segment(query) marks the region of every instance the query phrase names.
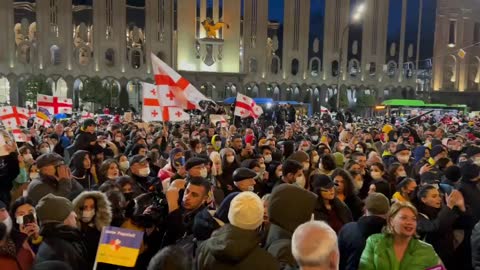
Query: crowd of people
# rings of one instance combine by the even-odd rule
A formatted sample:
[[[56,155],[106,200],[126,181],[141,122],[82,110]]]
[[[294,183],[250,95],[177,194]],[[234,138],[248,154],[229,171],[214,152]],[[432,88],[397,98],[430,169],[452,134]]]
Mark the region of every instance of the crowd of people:
[[[144,232],[143,239],[136,265],[132,269],[192,269],[203,270],[246,269],[410,269],[474,269],[480,269],[480,119],[457,115],[454,122],[450,116],[399,123],[388,118],[384,120],[349,118],[344,122],[327,117],[303,119],[286,117],[284,124],[261,127],[251,121],[248,126],[199,123],[156,123],[126,122],[117,117],[110,122],[97,122],[92,119],[59,122],[50,127],[30,127],[30,142],[16,143],[6,130],[0,130],[7,144],[1,146],[8,154],[0,157],[0,269],[128,269],[95,261],[102,230],[107,225]]]

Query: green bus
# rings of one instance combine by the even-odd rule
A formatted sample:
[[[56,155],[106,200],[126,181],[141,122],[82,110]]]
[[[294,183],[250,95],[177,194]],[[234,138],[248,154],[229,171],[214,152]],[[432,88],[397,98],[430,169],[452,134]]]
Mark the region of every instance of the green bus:
[[[387,115],[400,115],[421,114],[428,111],[433,111],[434,114],[456,114],[460,112],[464,114],[468,114],[468,107],[463,104],[451,104],[451,105],[436,103],[426,103],[421,100],[397,99],[384,100],[379,106],[375,106],[377,111],[386,110]]]

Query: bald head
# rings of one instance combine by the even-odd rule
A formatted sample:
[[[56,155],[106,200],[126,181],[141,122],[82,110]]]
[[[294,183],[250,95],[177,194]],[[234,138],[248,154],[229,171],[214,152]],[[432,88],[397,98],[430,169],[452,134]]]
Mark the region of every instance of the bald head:
[[[326,223],[322,221],[310,221],[299,226],[295,231],[292,238],[292,253],[298,264],[302,270],[313,269],[322,269],[337,270],[339,262],[339,254],[337,242],[337,237],[335,231]]]

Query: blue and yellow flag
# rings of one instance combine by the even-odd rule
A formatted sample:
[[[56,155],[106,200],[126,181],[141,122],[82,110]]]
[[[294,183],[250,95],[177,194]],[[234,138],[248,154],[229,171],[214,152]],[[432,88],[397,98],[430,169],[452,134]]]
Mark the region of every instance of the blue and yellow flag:
[[[137,258],[139,254],[140,248],[143,238],[143,232],[114,227],[104,227],[102,232],[96,257],[96,262],[105,263],[127,267],[131,267],[135,266]]]

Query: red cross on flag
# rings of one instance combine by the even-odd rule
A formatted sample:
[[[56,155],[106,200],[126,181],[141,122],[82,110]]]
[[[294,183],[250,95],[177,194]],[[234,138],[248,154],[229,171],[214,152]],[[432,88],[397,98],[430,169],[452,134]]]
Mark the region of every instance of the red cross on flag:
[[[258,119],[261,114],[263,113],[263,109],[255,103],[255,101],[251,98],[245,95],[238,93],[237,95],[235,107],[234,115],[239,116],[242,118],[245,118],[250,116],[254,118],[254,119]]]
[[[72,114],[72,112],[73,104],[72,99],[57,97],[38,94],[37,97],[37,107],[39,108],[43,108],[47,109],[50,113],[50,114],[54,115],[62,113],[68,114]]]
[[[199,104],[202,101],[209,101],[213,102],[212,100],[206,97],[189,82],[169,66],[152,53],[151,56],[153,71],[155,75],[155,85],[159,86],[159,90],[164,92],[164,93],[173,95],[177,106],[187,110],[197,109],[202,110]],[[167,88],[170,92],[166,93]]]
[[[142,118],[145,122],[158,121],[162,121],[161,112],[160,102],[158,97],[158,93],[157,89],[153,85],[146,83],[142,83],[143,100],[142,113]]]
[[[94,114],[90,112],[84,111],[81,113],[81,118],[83,119],[94,118]]]
[[[20,126],[27,127],[27,123],[29,118],[28,110],[25,108],[18,107],[14,106],[7,106],[5,107],[1,107],[0,110],[0,119],[5,127],[12,129],[13,129]]]
[[[20,129],[13,129],[12,132],[14,139],[17,142],[26,142],[30,141],[30,140],[26,134]]]
[[[326,107],[322,106],[321,107],[321,112],[322,114],[325,113],[329,114],[330,112]]]
[[[174,122],[189,121],[190,117],[188,113],[185,112],[182,108],[178,107],[162,107],[162,113],[161,118],[162,116],[162,121],[167,122],[167,121]]]

